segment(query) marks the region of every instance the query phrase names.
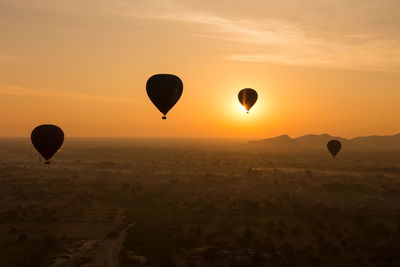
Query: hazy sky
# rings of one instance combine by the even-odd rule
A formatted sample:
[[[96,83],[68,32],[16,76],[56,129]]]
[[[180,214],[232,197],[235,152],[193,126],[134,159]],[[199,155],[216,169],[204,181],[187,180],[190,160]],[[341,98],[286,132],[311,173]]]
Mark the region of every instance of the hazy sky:
[[[38,124],[51,123],[62,126],[67,136],[114,136],[239,137],[260,138],[283,134],[295,136],[310,133],[328,133],[347,137],[375,134],[392,134],[400,132],[400,0],[394,0],[239,0],[202,1],[134,0],[0,0],[0,136],[29,136],[32,129]],[[161,115],[146,96],[145,87],[146,79],[155,73],[175,73],[184,81],[184,90],[181,100],[170,112],[166,121],[161,120]],[[237,99],[238,90],[250,86],[259,92],[259,100],[248,115],[240,108]]]

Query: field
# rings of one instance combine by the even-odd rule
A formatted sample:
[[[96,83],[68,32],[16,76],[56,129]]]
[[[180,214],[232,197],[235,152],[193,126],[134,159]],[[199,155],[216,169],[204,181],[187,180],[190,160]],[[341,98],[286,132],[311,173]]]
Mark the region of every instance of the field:
[[[68,140],[49,166],[43,164],[27,139],[0,139],[0,266],[245,266],[400,266],[400,152],[342,151],[334,161],[322,145],[320,150],[288,153],[275,153],[261,149],[251,149],[241,140],[151,139],[76,139]]]

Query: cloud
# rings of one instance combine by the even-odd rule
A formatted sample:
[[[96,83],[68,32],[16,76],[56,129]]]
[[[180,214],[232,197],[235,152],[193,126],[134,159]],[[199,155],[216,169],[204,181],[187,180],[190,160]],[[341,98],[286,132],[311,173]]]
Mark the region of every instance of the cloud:
[[[262,62],[280,64],[315,67],[343,69],[377,71],[397,72],[400,71],[400,55],[399,44],[387,42],[376,41],[372,41],[356,45],[344,44],[339,44],[335,45],[331,43],[322,40],[318,45],[300,46],[292,49],[285,49],[275,52],[253,53],[236,53],[226,56],[226,59],[231,60],[249,62]]]
[[[15,56],[5,55],[1,55],[0,53],[0,60],[3,61],[11,61],[18,60],[21,59]]]
[[[353,6],[349,5],[346,10],[344,4],[325,6],[321,4],[310,5],[313,9],[311,14],[320,25],[316,26],[307,21],[295,20],[283,15],[265,19],[258,16],[253,18],[214,13],[220,10],[207,11],[207,8],[196,8],[192,5],[166,1],[158,2],[151,4],[132,5],[125,3],[117,13],[137,18],[163,21],[163,23],[173,22],[191,25],[190,35],[195,37],[212,39],[221,46],[226,46],[226,52],[222,57],[228,60],[317,67],[381,71],[400,71],[400,38],[388,33],[384,35],[382,30],[372,22],[383,18],[378,15],[365,18],[365,13],[370,11],[372,7],[376,9],[376,5],[366,4],[360,7],[355,0]],[[323,16],[331,17],[329,8],[333,8],[337,11],[343,10],[345,23],[337,17],[337,28]],[[391,28],[392,24],[385,22],[382,27],[387,29]],[[298,5],[299,12],[306,11],[302,6]],[[363,23],[357,23],[357,16],[361,19]],[[355,23],[349,24],[350,18]],[[351,13],[356,17],[350,17]],[[375,32],[368,29],[375,29]],[[254,9],[258,8],[255,4]]]
[[[134,99],[120,97],[108,96],[103,96],[87,94],[83,94],[74,92],[64,91],[54,91],[36,90],[19,87],[18,86],[0,85],[0,95],[16,96],[27,97],[41,97],[63,99],[67,99],[88,101],[107,102],[132,103],[138,103],[138,101]]]

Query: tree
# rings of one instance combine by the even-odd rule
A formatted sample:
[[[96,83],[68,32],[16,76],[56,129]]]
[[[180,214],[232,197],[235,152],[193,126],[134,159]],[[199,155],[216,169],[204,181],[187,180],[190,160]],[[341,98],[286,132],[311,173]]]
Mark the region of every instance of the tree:
[[[23,242],[27,241],[28,239],[28,238],[27,234],[23,233],[21,233],[17,238],[18,241]]]

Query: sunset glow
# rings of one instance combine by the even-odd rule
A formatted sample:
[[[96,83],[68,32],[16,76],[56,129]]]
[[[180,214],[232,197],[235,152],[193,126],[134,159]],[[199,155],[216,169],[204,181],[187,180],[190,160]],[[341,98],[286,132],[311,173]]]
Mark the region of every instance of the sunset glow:
[[[1,24],[0,63],[0,110],[3,115],[0,119],[0,136],[27,136],[35,125],[52,122],[63,127],[67,136],[188,137],[233,137],[260,138],[282,134],[297,136],[309,133],[327,133],[349,137],[360,135],[397,133],[400,125],[400,39],[399,2],[395,0],[384,1],[364,0],[322,2],[318,1],[221,1],[217,3],[193,1],[126,1],[96,0],[82,1],[24,0],[20,1],[0,0]],[[145,90],[146,80],[155,73],[174,73],[183,80],[184,90],[181,99],[170,112],[166,121],[161,121],[161,115],[148,99]],[[258,100],[248,114],[238,102],[237,93],[241,88],[255,88],[259,94]]]
[[[148,266],[160,267],[269,266],[400,266],[400,73],[400,0],[60,0],[0,0],[0,228],[1,236],[0,267],[40,266],[63,267],[86,266],[117,267]]]

